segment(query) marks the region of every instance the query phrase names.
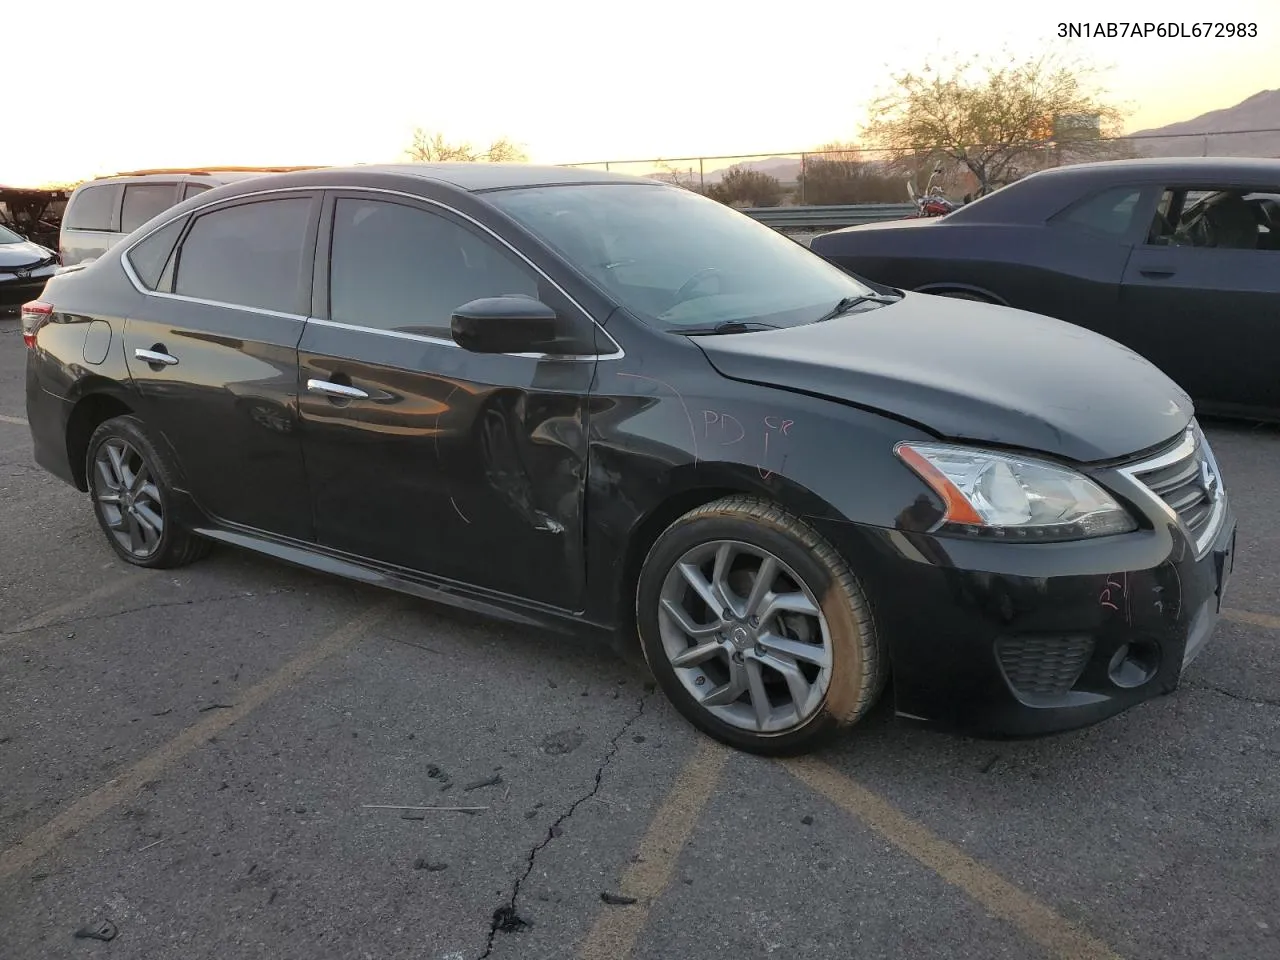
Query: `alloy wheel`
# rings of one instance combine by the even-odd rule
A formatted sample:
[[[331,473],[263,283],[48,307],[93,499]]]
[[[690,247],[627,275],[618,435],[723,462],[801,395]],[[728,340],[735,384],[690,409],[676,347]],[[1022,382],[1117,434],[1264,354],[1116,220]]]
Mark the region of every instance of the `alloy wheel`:
[[[663,647],[679,681],[698,704],[725,723],[756,734],[777,734],[792,730],[812,718],[820,708],[832,675],[832,645],[827,622],[811,589],[786,563],[764,548],[738,541],[716,540],[698,545],[685,553],[668,571],[660,593],[659,630]]]
[[[122,549],[138,559],[147,559],[158,551],[164,531],[164,511],[159,490],[143,457],[129,442],[113,436],[99,446],[94,461],[97,482],[95,488],[97,506],[111,534]]]

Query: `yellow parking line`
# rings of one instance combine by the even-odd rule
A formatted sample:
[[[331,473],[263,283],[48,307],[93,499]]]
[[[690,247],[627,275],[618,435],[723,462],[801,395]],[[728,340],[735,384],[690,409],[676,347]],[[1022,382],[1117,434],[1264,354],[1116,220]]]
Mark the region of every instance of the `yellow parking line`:
[[[1268,629],[1280,630],[1280,616],[1276,616],[1231,608],[1223,608],[1222,613],[1223,618],[1230,621],[1258,626]]]
[[[163,770],[215,735],[243,718],[271,697],[294,684],[325,660],[349,646],[394,610],[398,602],[389,601],[358,617],[289,661],[278,670],[247,690],[234,706],[205,714],[202,719],[130,766],[126,771],[102,787],[74,802],[51,820],[22,838],[13,846],[0,852],[0,880],[4,880],[27,867],[95,819],[134,794]]]
[[[70,614],[76,613],[95,601],[101,600],[121,592],[129,587],[143,582],[146,575],[126,574],[85,594],[81,594],[31,617],[21,622],[12,628],[0,631],[0,646],[15,636],[51,625]]]
[[[621,880],[619,892],[624,896],[637,898],[634,905],[608,907],[601,913],[581,946],[579,955],[582,960],[624,960],[629,956],[654,904],[669,884],[677,861],[703,810],[718,785],[731,751],[708,738],[701,736],[694,754],[679,773],[666,799],[653,818],[637,849],[637,855]]]
[[[1117,953],[1051,909],[905,815],[881,797],[822,762],[809,758],[781,761],[785,767],[801,781],[864,823],[889,842],[958,888],[993,914],[1007,921],[1058,960],[1118,960]]]
[[[18,425],[26,425],[29,423],[25,418],[12,416],[0,415],[0,422]]]

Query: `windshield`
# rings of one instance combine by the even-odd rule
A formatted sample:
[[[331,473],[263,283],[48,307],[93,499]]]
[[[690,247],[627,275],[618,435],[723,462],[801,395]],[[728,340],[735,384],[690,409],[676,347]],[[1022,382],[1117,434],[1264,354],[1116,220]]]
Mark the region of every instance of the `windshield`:
[[[874,295],[874,291],[795,242],[747,216],[686,189],[640,183],[540,187],[494,192],[487,199],[559,252],[638,318],[670,330],[736,321],[792,326],[816,321],[842,298]]]
[[[15,233],[4,226],[0,224],[0,244],[6,244],[21,243],[25,242],[21,236]]]

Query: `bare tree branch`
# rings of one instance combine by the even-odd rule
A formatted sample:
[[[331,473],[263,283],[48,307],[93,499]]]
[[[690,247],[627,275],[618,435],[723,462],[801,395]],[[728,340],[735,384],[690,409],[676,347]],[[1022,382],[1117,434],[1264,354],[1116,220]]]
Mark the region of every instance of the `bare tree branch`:
[[[431,134],[421,127],[414,130],[412,143],[405,153],[412,162],[523,162],[528,159],[521,147],[505,137],[492,141],[487,150],[481,151],[466,142],[451,145],[440,133]]]

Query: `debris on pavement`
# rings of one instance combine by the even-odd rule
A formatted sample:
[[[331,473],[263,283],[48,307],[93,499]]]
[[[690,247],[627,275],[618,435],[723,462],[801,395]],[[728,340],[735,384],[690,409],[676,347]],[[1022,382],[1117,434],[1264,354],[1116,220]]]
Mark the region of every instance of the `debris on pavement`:
[[[586,741],[584,736],[579,730],[569,729],[550,734],[543,741],[541,745],[542,752],[549,755],[561,755],[568,754],[582,745]]]
[[[489,777],[479,780],[467,785],[463,788],[464,792],[468,792],[490,786],[494,786],[503,782],[501,775],[495,773]]]
[[[801,818],[801,823],[807,826],[812,825],[814,821],[814,817],[811,815],[806,815]]]
[[[523,919],[517,914],[514,907],[510,905],[504,905],[493,912],[493,930],[510,933],[533,925],[529,922]]]
[[[606,904],[619,906],[630,905],[637,903],[637,898],[633,897],[605,892],[600,893],[601,900]]]
[[[429,872],[439,872],[447,869],[448,864],[441,862],[433,862],[424,857],[418,857],[413,864],[415,870],[425,870]]]
[[[370,809],[383,809],[409,811],[467,812],[488,810],[489,806],[422,806],[387,804],[363,804],[361,808]]]
[[[118,930],[115,924],[108,919],[97,924],[83,926],[74,932],[74,937],[78,939],[91,939],[103,941],[111,941],[117,936]]]

